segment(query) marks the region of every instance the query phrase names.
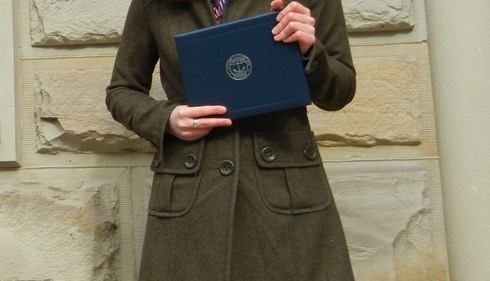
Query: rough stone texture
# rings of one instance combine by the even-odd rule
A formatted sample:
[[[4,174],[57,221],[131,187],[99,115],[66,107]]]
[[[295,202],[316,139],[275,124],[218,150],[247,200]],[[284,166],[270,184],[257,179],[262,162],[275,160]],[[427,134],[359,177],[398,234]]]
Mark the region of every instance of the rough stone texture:
[[[111,0],[107,1],[81,0],[76,1],[56,0],[30,0],[31,10],[31,45],[37,46],[72,45],[107,43],[119,41],[130,0]],[[350,32],[363,32],[404,30],[411,29],[414,24],[412,12],[413,0],[375,0],[371,1],[359,0],[343,0],[346,21]]]
[[[434,231],[431,227],[430,222],[431,203],[427,196],[427,190],[426,173],[422,171],[414,171],[408,172],[397,171],[386,173],[381,172],[359,173],[352,173],[330,177],[331,184],[341,216],[346,233],[355,274],[358,281],[374,281],[429,280],[433,281],[446,280],[445,271],[446,267],[438,261],[432,235]]]
[[[79,0],[75,1],[57,0],[30,0],[31,26],[31,40],[33,46],[66,45],[74,45],[100,43],[109,43],[119,41],[130,0],[113,0],[109,1],[91,0]]]
[[[85,71],[68,71],[36,72],[35,77],[36,111],[36,120],[38,139],[38,152],[45,153],[56,153],[61,151],[80,152],[98,152],[111,153],[129,151],[135,151],[148,152],[153,150],[148,143],[113,120],[105,105],[105,92],[110,76],[110,70],[87,70]],[[162,99],[163,93],[161,87],[156,86],[151,95]]]
[[[417,66],[415,57],[405,56],[389,56],[385,57],[376,57],[356,58],[355,62],[358,73],[358,89],[354,101],[340,112],[325,112],[313,106],[309,106],[309,116],[319,143],[325,146],[357,146],[366,147],[380,145],[416,145],[421,143],[419,101],[417,86]],[[93,69],[82,71],[49,71],[35,73],[36,82],[35,93],[38,100],[36,104],[38,144],[38,153],[54,153],[65,151],[81,153],[88,152],[97,152],[112,153],[128,151],[150,152],[152,149],[149,144],[114,121],[106,109],[104,92],[111,71]],[[155,88],[151,94],[157,99],[163,99],[164,95],[155,73]]]
[[[117,252],[119,248],[118,231],[118,219],[117,215],[118,203],[115,183],[94,180],[81,182],[69,181],[0,183],[0,281],[23,280],[88,280],[94,281],[101,280],[118,280],[117,272],[118,264]]]
[[[344,12],[349,32],[369,32],[392,31],[410,30],[414,27],[413,8],[413,0],[377,0],[373,1],[359,0],[343,0]]]
[[[355,58],[355,62],[357,74],[357,91],[353,102],[339,112],[327,112],[319,109],[314,106],[309,106],[309,117],[314,131],[320,144],[326,146],[338,146],[343,145],[368,147],[378,145],[416,145],[421,143],[421,118],[417,76],[418,72],[416,58],[409,56],[388,56],[384,57],[367,57]]]

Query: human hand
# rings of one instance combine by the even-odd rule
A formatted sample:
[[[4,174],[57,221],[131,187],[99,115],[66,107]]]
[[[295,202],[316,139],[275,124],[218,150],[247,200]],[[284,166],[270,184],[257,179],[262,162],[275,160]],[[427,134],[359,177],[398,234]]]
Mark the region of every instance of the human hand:
[[[180,139],[187,141],[195,141],[209,134],[212,129],[216,127],[222,127],[231,126],[232,122],[230,119],[226,118],[215,117],[226,113],[226,108],[222,106],[201,106],[191,107],[184,105],[178,105],[171,113],[167,127],[167,132],[175,136]]]
[[[311,15],[310,9],[297,2],[292,2],[283,8],[284,3],[283,0],[271,0],[271,10],[281,10],[277,17],[278,24],[272,29],[272,32],[276,41],[281,41],[287,43],[297,41],[299,45],[300,50],[303,55],[307,54],[316,39],[315,34],[315,20]]]

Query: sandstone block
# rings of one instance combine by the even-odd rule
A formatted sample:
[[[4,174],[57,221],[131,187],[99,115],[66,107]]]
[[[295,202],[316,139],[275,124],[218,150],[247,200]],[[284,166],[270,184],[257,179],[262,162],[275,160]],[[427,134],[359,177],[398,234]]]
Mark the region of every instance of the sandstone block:
[[[110,70],[92,69],[94,70],[48,71],[35,73],[36,117],[36,123],[38,139],[38,152],[45,153],[57,153],[61,151],[66,151],[82,153],[87,152],[98,152],[111,153],[131,151],[149,152],[153,150],[148,143],[113,120],[105,105],[105,91],[111,74]],[[158,85],[156,81],[152,96],[163,99],[163,90]]]
[[[410,30],[414,27],[413,6],[413,0],[377,0],[373,1],[355,0],[342,0],[347,25],[349,32],[372,32],[393,31]]]
[[[446,280],[446,266],[440,259],[437,254],[439,250],[432,239],[435,230],[431,228],[430,214],[434,206],[427,196],[428,190],[427,172],[421,171],[393,171],[387,172],[358,172],[332,175],[330,180],[344,227],[355,274],[358,281],[380,281],[422,280],[441,281]]]
[[[122,29],[130,2],[129,0],[115,0],[103,1],[83,0],[77,1],[53,0],[30,0],[31,27],[31,45],[36,46],[72,45],[118,42],[122,33]]]
[[[322,146],[354,146],[367,147],[379,145],[419,145],[422,140],[421,132],[422,124],[420,108],[420,93],[418,87],[418,68],[416,58],[412,56],[388,56],[384,57],[359,57],[354,60],[357,73],[357,91],[353,101],[339,112],[327,112],[319,109],[313,105],[309,107],[309,118],[318,141]]]
[[[119,42],[130,0],[110,0],[104,1],[82,0],[76,1],[54,0],[30,0],[31,18],[30,22],[31,44],[37,46],[77,45],[88,44],[108,43]],[[344,0],[343,5],[347,24],[350,32],[373,32],[403,30],[410,30],[414,25],[412,10],[413,0],[375,0],[371,1],[355,0]]]
[[[0,269],[1,275],[0,280],[108,280],[118,280],[118,258],[117,253],[119,248],[118,219],[118,200],[115,182],[94,180],[92,181],[69,181],[0,183]]]

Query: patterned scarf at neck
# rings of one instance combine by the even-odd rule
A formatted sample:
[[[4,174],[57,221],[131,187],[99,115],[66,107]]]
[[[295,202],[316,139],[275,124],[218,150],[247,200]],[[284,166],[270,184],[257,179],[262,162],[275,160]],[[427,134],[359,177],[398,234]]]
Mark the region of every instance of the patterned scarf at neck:
[[[215,17],[219,25],[220,24],[222,23],[222,21],[226,0],[209,0],[213,8]]]

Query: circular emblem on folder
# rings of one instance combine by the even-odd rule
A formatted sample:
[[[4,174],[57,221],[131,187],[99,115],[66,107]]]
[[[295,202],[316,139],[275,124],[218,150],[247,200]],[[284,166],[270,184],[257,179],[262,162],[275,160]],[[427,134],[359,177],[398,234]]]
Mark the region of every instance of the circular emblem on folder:
[[[235,80],[241,80],[245,79],[251,74],[252,70],[252,63],[250,59],[246,56],[242,54],[234,54],[227,60],[226,65],[226,70],[229,77]]]

